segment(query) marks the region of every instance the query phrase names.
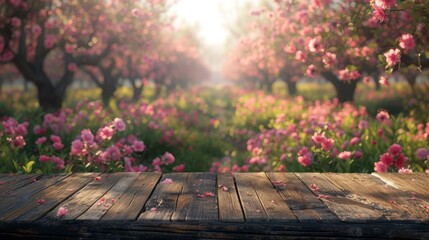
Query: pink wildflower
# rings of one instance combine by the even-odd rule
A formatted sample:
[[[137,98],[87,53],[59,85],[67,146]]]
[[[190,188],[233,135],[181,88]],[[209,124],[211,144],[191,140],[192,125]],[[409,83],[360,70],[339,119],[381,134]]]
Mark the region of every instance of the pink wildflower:
[[[117,130],[121,132],[121,131],[125,131],[126,127],[126,126],[123,120],[119,118],[115,118],[113,122],[114,122],[114,125]]]
[[[323,150],[328,151],[330,151],[332,148],[334,143],[334,139],[330,138],[328,140],[327,138],[324,142],[323,141],[321,145],[322,145]]]
[[[50,138],[54,143],[61,143],[62,141],[61,142],[61,137],[60,137],[56,135],[51,135]]]
[[[396,168],[399,169],[404,168],[405,162],[409,159],[404,155],[406,154],[401,153],[398,158],[397,157],[394,163]]]
[[[38,138],[35,142],[35,144],[40,145],[46,142],[47,140],[47,138],[45,137],[42,137]]]
[[[415,153],[417,158],[417,159],[421,160],[425,160],[427,159],[429,155],[429,151],[425,148],[420,148],[418,149],[417,149]]]
[[[389,153],[393,155],[394,156],[395,156],[399,155],[402,151],[402,147],[398,144],[394,144],[390,146],[389,149]]]
[[[174,163],[175,159],[173,155],[171,153],[167,152],[162,156],[162,160],[166,163],[164,164],[169,165],[173,163]]]
[[[183,172],[185,169],[185,165],[183,164],[179,164],[181,165],[178,165],[174,167],[173,166],[173,171],[176,172]]]
[[[43,128],[39,125],[35,125],[33,128],[33,133],[36,135],[40,135],[45,133],[45,129]]]
[[[312,137],[313,142],[317,144],[319,144],[323,143],[326,139],[324,135],[316,133],[314,133],[314,135]]]
[[[59,150],[63,149],[64,145],[60,142],[57,142],[53,143],[53,146],[55,150]]]
[[[387,172],[388,166],[384,163],[380,161],[375,163],[374,164],[374,170],[377,172]]]
[[[393,162],[394,160],[392,156],[388,153],[383,153],[385,154],[381,155],[379,160],[381,161],[379,162],[383,162],[386,166],[390,166]]]
[[[380,111],[376,116],[376,118],[379,122],[384,123],[390,118],[390,116],[388,112],[384,111]]]
[[[354,153],[354,157],[357,159],[359,159],[363,156],[363,152],[361,151],[357,151]]]
[[[111,159],[115,161],[119,161],[121,156],[120,150],[114,145],[113,145],[105,150],[107,154],[110,158]]]
[[[23,136],[16,136],[14,140],[13,141],[13,146],[18,147],[16,148],[21,148],[25,146],[26,144],[25,140],[24,140]]]
[[[143,152],[145,150],[145,146],[143,142],[144,141],[134,141],[132,145],[132,149],[136,152]]]
[[[40,155],[39,158],[40,162],[41,162],[45,163],[50,161],[50,157],[45,155]]]
[[[345,160],[349,159],[352,155],[353,154],[349,151],[344,151],[340,153],[339,152],[338,156],[340,159]]]
[[[114,133],[114,131],[111,127],[107,126],[106,127],[100,128],[97,133],[97,137],[101,139],[102,140],[110,140],[112,137]]]
[[[83,129],[81,132],[81,137],[83,141],[89,144],[93,143],[94,139],[94,135],[92,133],[90,129]]]
[[[81,140],[77,139],[78,140],[74,140],[71,145],[70,155],[72,156],[75,155],[81,155],[83,152],[83,142],[82,144]]]
[[[352,146],[358,144],[360,142],[360,138],[358,137],[353,137],[350,141],[350,145]]]
[[[305,167],[307,167],[311,165],[313,160],[313,156],[312,156],[311,152],[307,152],[305,155],[301,156],[298,157],[298,162]]]

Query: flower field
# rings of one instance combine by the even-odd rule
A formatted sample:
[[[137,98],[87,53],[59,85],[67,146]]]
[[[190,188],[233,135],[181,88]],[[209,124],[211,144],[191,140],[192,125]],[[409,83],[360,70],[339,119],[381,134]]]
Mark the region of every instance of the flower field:
[[[381,172],[425,172],[429,166],[429,123],[411,117],[419,109],[407,107],[410,111],[396,115],[390,114],[388,109],[369,114],[367,108],[377,108],[378,99],[357,100],[358,105],[340,104],[335,100],[323,100],[324,93],[320,93],[321,100],[306,100],[307,96],[289,97],[269,94],[262,91],[246,90],[229,86],[212,86],[178,90],[161,98],[151,99],[149,92],[141,101],[133,102],[124,97],[108,109],[104,108],[102,102],[90,98],[95,94],[89,90],[85,94],[71,95],[64,108],[54,113],[43,114],[40,110],[24,107],[2,116],[0,132],[0,171],[4,173],[42,173],[99,171],[106,172],[129,171],[155,171],[159,172],[186,171],[237,172],[254,171]],[[7,106],[23,100],[7,98],[8,94],[2,94],[2,103]],[[385,95],[387,99],[392,90],[388,88],[377,94],[367,91],[368,96]],[[411,96],[405,91],[400,93],[404,104],[410,101]],[[397,99],[398,91],[392,95],[392,100]]]

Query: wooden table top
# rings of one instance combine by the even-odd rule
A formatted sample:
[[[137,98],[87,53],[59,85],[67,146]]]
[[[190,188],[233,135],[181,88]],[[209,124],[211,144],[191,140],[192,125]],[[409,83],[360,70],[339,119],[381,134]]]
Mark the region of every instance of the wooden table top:
[[[170,173],[166,174],[154,173],[112,173],[108,174],[90,173],[75,173],[45,177],[38,175],[16,175],[0,174],[0,237],[63,238],[115,238],[119,237],[168,239],[175,238],[243,238],[272,239],[286,237],[293,238],[330,238],[334,239],[353,238],[382,238],[429,239],[429,175],[423,173],[415,174],[374,173],[370,174],[298,173],[237,173],[233,175],[228,173]],[[61,217],[56,216],[60,207],[67,209],[67,213]]]

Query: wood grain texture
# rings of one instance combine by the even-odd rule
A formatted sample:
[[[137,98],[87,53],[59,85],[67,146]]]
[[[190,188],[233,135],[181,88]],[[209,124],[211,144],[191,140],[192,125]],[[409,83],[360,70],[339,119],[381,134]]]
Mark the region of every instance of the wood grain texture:
[[[89,183],[84,187],[70,197],[55,208],[48,214],[47,214],[46,218],[57,218],[56,215],[57,212],[60,207],[66,207],[69,213],[63,217],[62,216],[62,220],[70,220],[75,219],[81,215],[91,207],[97,201],[120,179],[121,175],[115,174],[110,174],[108,178],[106,174],[98,176],[100,180],[94,180]]]
[[[161,176],[161,173],[142,173],[125,191],[123,194],[101,219],[106,220],[125,220],[129,221],[132,220],[136,220],[142,211],[147,200],[150,196]]]
[[[139,216],[138,220],[153,221],[170,221],[173,214],[176,210],[176,207],[179,195],[182,193],[183,188],[186,183],[189,173],[172,173],[168,174],[164,174],[161,180],[158,184],[145,206],[145,211]],[[171,180],[171,183],[167,183],[168,180]]]
[[[137,178],[139,174],[137,173],[114,173],[116,174],[111,174],[103,177],[104,179],[109,178],[113,178],[114,184],[105,194],[84,213],[76,218],[79,220],[100,220],[105,213],[115,204],[117,200],[126,190]],[[115,180],[115,176],[119,176],[119,178]]]
[[[327,205],[329,209],[339,217],[342,221],[349,222],[361,222],[371,220],[377,220],[379,221],[386,220],[382,213],[372,208],[370,204],[364,202],[356,201],[357,197],[350,194],[345,193],[320,173],[295,173],[307,186],[311,190]]]
[[[264,173],[237,173],[236,175],[237,187],[240,194],[240,198],[243,200],[248,194],[240,190],[241,186],[240,187],[239,183],[244,187],[244,191],[250,191],[250,194],[255,194],[255,197],[252,197],[253,201],[259,200],[264,212],[266,215],[268,221],[297,221],[295,216],[289,207],[274,187],[271,182]],[[253,205],[249,204],[243,203],[243,208],[246,208],[245,213],[255,211],[248,207]],[[246,215],[246,221],[252,221],[254,220]]]
[[[15,191],[20,188],[24,187],[41,179],[42,175],[38,174],[30,174],[26,175],[22,174],[17,174],[13,175],[7,174],[3,174],[1,178],[0,179],[0,198],[4,197],[11,194],[11,192]]]
[[[96,174],[92,173],[77,173],[72,175],[69,177],[65,178],[51,186],[35,194],[23,202],[8,211],[2,216],[2,220],[9,221],[15,220],[24,221],[33,221],[43,216],[57,205],[73,194],[80,189],[86,184],[93,179]],[[41,204],[37,202],[42,199],[45,201]]]
[[[373,173],[372,175],[380,179],[387,184],[395,188],[412,193],[418,193],[421,198],[429,199],[429,187],[428,189],[429,180],[427,174],[415,174],[417,173],[409,174],[405,174],[383,173]]]
[[[301,221],[339,221],[338,217],[333,214],[328,208],[296,175],[292,173],[273,173],[267,173],[267,175],[277,190],[288,205],[292,210],[296,217]]]
[[[225,222],[244,222],[244,216],[240,201],[238,195],[233,176],[229,173],[219,173],[217,176],[217,185],[218,189],[217,194],[219,209],[219,220]]]
[[[5,215],[21,204],[22,204],[35,195],[53,185],[70,176],[69,174],[59,174],[61,175],[56,175],[48,177],[44,177],[36,182],[33,182],[15,190],[10,192],[5,196],[0,199],[0,221],[4,219],[4,215]]]
[[[149,173],[127,173],[103,174],[99,182],[93,178],[99,174],[84,173],[44,178],[8,192],[0,201],[0,211],[0,239],[22,238],[41,239],[122,239],[135,238],[164,239],[308,239],[429,239],[429,206],[427,202],[428,191],[426,185],[429,178],[421,174],[404,175],[398,174],[386,174],[379,178],[368,174],[290,173],[236,173],[236,182],[231,174],[196,173],[177,173],[169,174]],[[59,206],[68,206],[69,213],[64,218],[46,217],[55,213]],[[207,191],[215,193],[215,197],[198,198],[197,194],[203,194]],[[0,175],[8,182],[20,182],[21,180],[6,179],[10,176]],[[106,204],[95,205],[103,198]],[[36,204],[38,199],[45,199],[44,203]],[[232,213],[221,213],[229,209]],[[163,182],[169,178],[171,183]],[[222,204],[221,199],[227,199]]]
[[[172,221],[218,221],[218,214],[216,192],[216,173],[190,173],[184,186],[182,192],[179,196],[177,201],[176,208],[171,218]],[[211,194],[215,194],[212,197]]]
[[[355,198],[356,201],[362,202],[371,205],[376,210],[383,214],[383,216],[390,220],[410,220],[412,221],[417,220],[421,217],[412,214],[409,210],[414,207],[408,203],[408,198],[406,201],[401,197],[402,193],[398,190],[384,186],[378,182],[376,178],[365,174],[346,174],[348,175],[330,173],[332,174],[323,174],[327,178],[350,196]]]

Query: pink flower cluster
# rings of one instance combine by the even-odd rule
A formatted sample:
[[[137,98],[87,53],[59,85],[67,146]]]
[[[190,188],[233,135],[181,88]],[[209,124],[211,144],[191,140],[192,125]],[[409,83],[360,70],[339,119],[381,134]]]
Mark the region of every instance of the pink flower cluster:
[[[358,71],[354,70],[355,71],[349,71],[349,69],[345,68],[347,69],[339,70],[338,75],[340,80],[344,81],[357,80],[361,77],[361,75]]]
[[[378,20],[382,22],[386,20],[387,20],[387,15],[385,11],[395,6],[396,6],[396,0],[374,0],[372,6],[374,10],[373,13],[373,17]]]
[[[55,164],[57,170],[61,170],[64,169],[65,166],[63,165],[65,164],[64,160],[59,157],[55,156],[51,156],[41,155],[39,157],[39,161],[42,163],[46,163],[51,162]]]
[[[391,49],[384,53],[384,55],[386,59],[387,65],[389,67],[393,67],[398,63],[400,62],[401,56],[401,51],[398,49]]]
[[[84,129],[81,131],[80,138],[73,141],[70,152],[71,157],[75,156],[84,160],[90,162],[103,166],[107,165],[111,162],[118,162],[123,157],[130,157],[135,152],[141,152],[144,150],[144,146],[143,142],[139,141],[132,137],[127,138],[130,145],[124,144],[124,141],[115,143],[110,143],[114,134],[118,131],[124,131],[126,127],[122,119],[117,118],[106,126],[99,128],[95,137],[90,129]]]
[[[398,144],[394,144],[392,145],[391,145],[388,151],[380,156],[380,158],[378,162],[374,163],[374,170],[377,172],[387,172],[390,166],[394,165],[398,170],[404,168],[405,163],[408,159],[402,151],[402,147]]]
[[[26,143],[23,137],[27,135],[27,129],[29,125],[29,123],[28,122],[18,123],[15,119],[10,117],[2,122],[3,131],[0,131],[0,137],[5,137],[8,143],[9,141],[12,148],[23,148],[26,144]]]

